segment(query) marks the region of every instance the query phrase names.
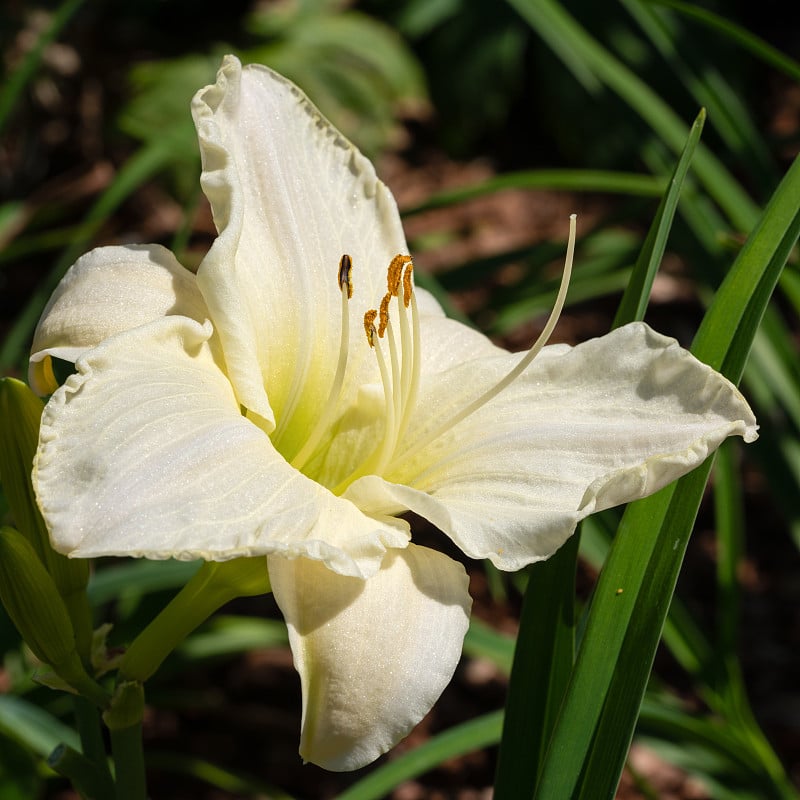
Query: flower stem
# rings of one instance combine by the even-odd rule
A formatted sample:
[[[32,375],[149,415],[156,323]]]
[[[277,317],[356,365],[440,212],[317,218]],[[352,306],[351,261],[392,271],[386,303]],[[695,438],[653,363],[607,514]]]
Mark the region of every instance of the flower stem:
[[[141,632],[128,649],[120,665],[119,671],[124,680],[144,682],[153,675],[164,660],[186,636],[201,624],[220,607],[231,600],[240,597],[268,593],[270,589],[266,560],[263,556],[222,562],[206,562],[156,618]]]
[[[110,733],[112,753],[114,759],[116,792],[116,800],[146,800],[146,783],[142,737],[142,723],[144,711],[144,689],[141,683],[134,681],[121,681],[117,686],[109,708],[103,714],[103,719]]]
[[[116,800],[146,800],[146,784],[142,738],[142,724],[141,720],[133,725],[110,732],[111,743],[115,766]]]
[[[109,783],[111,782],[111,774],[109,769],[101,727],[99,711],[93,703],[84,697],[76,695],[73,699],[74,712],[76,724],[81,743],[83,755],[94,764],[99,771],[104,772]]]

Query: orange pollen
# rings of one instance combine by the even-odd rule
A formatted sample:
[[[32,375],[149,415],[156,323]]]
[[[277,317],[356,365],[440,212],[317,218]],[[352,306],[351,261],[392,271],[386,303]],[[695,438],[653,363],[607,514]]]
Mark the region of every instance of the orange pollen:
[[[364,316],[364,327],[369,345],[374,348],[374,337],[376,333],[374,322],[378,315],[378,310],[372,309],[366,312]]]
[[[410,255],[397,254],[390,263],[387,274],[387,287],[391,296],[398,297],[400,283],[403,278],[403,270],[404,266],[412,261]]]
[[[383,338],[389,321],[389,305],[391,301],[392,295],[388,292],[383,298],[380,304],[378,333],[379,337]]]
[[[412,292],[412,281],[413,263],[409,258],[403,276],[403,302],[405,307],[408,308],[411,300]]]

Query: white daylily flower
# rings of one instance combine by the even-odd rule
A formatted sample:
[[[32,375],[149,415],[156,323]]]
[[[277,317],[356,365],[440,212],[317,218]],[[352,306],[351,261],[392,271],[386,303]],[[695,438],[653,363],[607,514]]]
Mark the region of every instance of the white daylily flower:
[[[397,515],[414,510],[450,536],[466,554],[512,570],[553,554],[588,513],[651,493],[695,467],[728,435],[756,438],[755,419],[736,387],[670,340],[637,323],[573,348],[557,344],[532,354],[510,354],[461,324],[447,319],[431,296],[414,286],[407,250],[394,200],[368,161],[325,121],[297,88],[265,67],[245,67],[228,56],[214,85],[199,91],[192,104],[203,160],[202,182],[220,234],[194,276],[160,246],[99,248],[78,261],[55,292],[35,334],[30,381],[43,394],[56,389],[49,358],[75,360],[77,372],[55,391],[44,413],[33,482],[56,549],[76,557],[116,555],[217,560],[265,554],[276,599],[286,618],[303,693],[302,757],[332,769],[356,769],[389,749],[429,710],[456,668],[471,606],[462,565],[410,541],[409,525]]]

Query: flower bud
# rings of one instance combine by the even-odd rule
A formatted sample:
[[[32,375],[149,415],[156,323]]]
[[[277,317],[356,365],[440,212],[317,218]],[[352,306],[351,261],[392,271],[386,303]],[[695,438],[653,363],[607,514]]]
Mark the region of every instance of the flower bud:
[[[30,542],[19,532],[9,527],[1,527],[0,532],[0,600],[28,646],[38,659],[51,666],[54,672],[73,688],[101,705],[105,705],[105,693],[86,673],[77,650],[74,630],[65,604],[52,578],[45,568]]]
[[[11,378],[0,378],[0,477],[16,526],[29,542],[53,579],[60,593],[64,597],[85,590],[89,576],[88,562],[84,560],[71,560],[53,550],[50,544],[47,530],[37,505],[31,483],[31,470],[38,443],[39,427],[44,403],[21,381]]]

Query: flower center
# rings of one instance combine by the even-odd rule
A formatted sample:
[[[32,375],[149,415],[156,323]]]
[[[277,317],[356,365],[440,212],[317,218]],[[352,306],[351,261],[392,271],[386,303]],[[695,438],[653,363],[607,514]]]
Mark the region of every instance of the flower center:
[[[410,256],[399,254],[392,259],[387,271],[387,291],[377,309],[370,309],[364,316],[364,328],[368,345],[374,354],[383,389],[384,421],[382,435],[363,460],[331,490],[338,495],[357,479],[368,474],[382,475],[402,462],[407,461],[498,395],[524,372],[549,340],[564,305],[573,263],[576,233],[576,214],[570,217],[569,240],[562,279],[554,305],[546,324],[534,345],[502,379],[441,424],[399,451],[415,410],[419,390],[422,356],[419,315],[413,285],[413,262]],[[319,451],[324,437],[329,436],[334,423],[346,375],[350,334],[348,301],[353,296],[352,259],[345,253],[339,262],[338,283],[342,298],[342,320],[338,363],[327,400],[310,434],[290,463],[301,471]]]

